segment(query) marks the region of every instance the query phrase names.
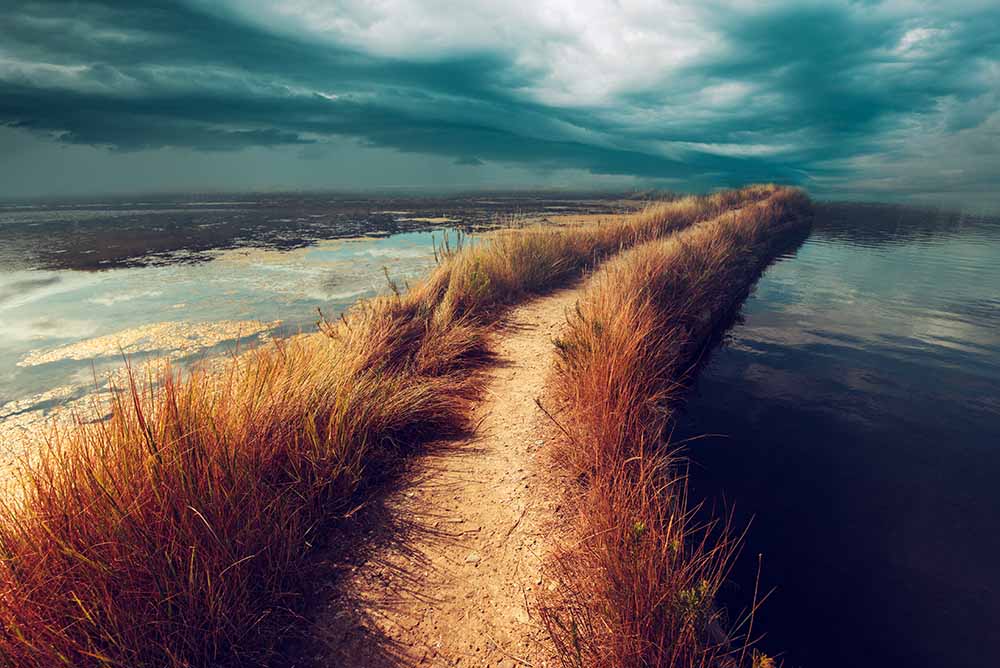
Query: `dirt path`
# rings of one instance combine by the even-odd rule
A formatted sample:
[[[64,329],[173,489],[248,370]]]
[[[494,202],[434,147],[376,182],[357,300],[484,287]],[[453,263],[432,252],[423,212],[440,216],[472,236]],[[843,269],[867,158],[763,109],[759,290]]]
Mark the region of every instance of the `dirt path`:
[[[319,666],[371,667],[404,666],[486,666],[553,665],[545,650],[545,636],[531,610],[532,591],[545,584],[539,573],[547,529],[559,507],[557,495],[544,490],[553,484],[540,457],[536,457],[554,428],[533,401],[541,396],[552,359],[553,341],[579,294],[571,288],[535,300],[513,310],[495,348],[500,361],[491,374],[479,417],[482,422],[474,438],[441,452],[420,457],[414,465],[419,477],[388,499],[388,515],[396,517],[393,542],[377,548],[347,575],[347,600],[334,601],[318,625],[324,647],[311,662]]]

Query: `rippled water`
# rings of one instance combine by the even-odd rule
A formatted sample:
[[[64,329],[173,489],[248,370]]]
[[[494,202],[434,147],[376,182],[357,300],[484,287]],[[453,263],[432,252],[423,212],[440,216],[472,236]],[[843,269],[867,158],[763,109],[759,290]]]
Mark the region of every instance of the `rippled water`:
[[[695,494],[712,504],[734,506],[738,522],[754,521],[726,597],[731,609],[745,608],[752,598],[758,554],[763,553],[762,589],[776,589],[756,617],[755,629],[767,631],[762,647],[785,656],[785,666],[982,667],[1000,664],[1000,219],[892,207],[841,204],[822,207],[812,236],[797,252],[770,268],[743,309],[744,318],[699,378],[677,434],[681,438],[713,433],[690,444]]]

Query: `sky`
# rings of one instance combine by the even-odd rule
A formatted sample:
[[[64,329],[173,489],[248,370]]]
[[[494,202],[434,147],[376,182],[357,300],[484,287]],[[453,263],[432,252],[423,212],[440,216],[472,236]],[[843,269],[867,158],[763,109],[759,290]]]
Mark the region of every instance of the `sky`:
[[[665,1],[637,0],[146,0],[0,1],[0,198],[185,191],[314,190],[648,189],[703,190],[760,181],[792,182],[822,197],[1000,202],[1000,12],[997,0],[813,2],[809,0]]]

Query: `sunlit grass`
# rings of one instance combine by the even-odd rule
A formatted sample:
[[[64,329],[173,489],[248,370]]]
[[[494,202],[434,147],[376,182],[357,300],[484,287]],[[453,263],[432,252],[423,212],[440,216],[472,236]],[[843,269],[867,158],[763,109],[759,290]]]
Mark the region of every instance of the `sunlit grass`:
[[[767,658],[747,651],[737,634],[731,634],[715,599],[736,548],[727,527],[698,525],[688,501],[685,471],[669,446],[667,430],[688,379],[722,325],[728,321],[758,276],[778,252],[803,237],[811,218],[811,203],[799,191],[784,189],[763,200],[627,251],[604,265],[585,294],[560,341],[555,384],[567,437],[554,445],[552,454],[579,484],[571,537],[554,552],[547,567],[556,587],[542,599],[542,618],[566,665],[617,668],[648,666],[741,666]]]
[[[110,667],[242,665],[264,659],[306,585],[298,579],[314,542],[339,540],[330,523],[365,503],[365,481],[427,440],[447,437],[468,427],[469,406],[480,388],[479,369],[488,362],[490,329],[508,305],[570,279],[620,249],[660,237],[736,206],[772,195],[774,187],[754,188],[652,205],[640,214],[613,218],[601,224],[509,231],[473,246],[442,248],[437,269],[417,285],[361,304],[340,321],[321,323],[325,335],[304,336],[266,346],[232,360],[220,371],[181,374],[168,368],[149,378],[133,378],[96,411],[112,413],[110,419],[93,421],[83,415],[74,428],[51,432],[47,448],[23,480],[21,492],[0,511],[0,665],[22,667]]]

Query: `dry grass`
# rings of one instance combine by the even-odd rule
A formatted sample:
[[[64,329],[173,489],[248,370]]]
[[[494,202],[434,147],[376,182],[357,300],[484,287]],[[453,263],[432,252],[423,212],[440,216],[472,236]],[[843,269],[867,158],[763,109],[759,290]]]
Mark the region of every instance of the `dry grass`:
[[[688,504],[684,472],[668,445],[666,431],[687,380],[720,328],[729,321],[766,264],[807,230],[812,211],[808,199],[798,191],[783,189],[761,202],[696,225],[667,238],[640,245],[606,264],[582,299],[559,346],[556,382],[567,438],[553,446],[553,456],[580,482],[572,542],[561,546],[549,562],[550,575],[559,587],[542,601],[542,617],[566,665],[596,667],[745,665],[765,658],[747,654],[744,645],[724,631],[725,621],[714,599],[727,573],[734,548],[727,527],[698,526]]]
[[[247,353],[221,371],[180,374],[165,368],[156,378],[135,379],[108,399],[109,419],[86,422],[50,435],[49,446],[23,481],[18,500],[0,509],[0,665],[22,668],[196,666],[263,663],[305,586],[298,580],[313,541],[337,541],[330,523],[365,502],[365,482],[422,442],[463,430],[481,381],[476,371],[488,361],[489,330],[508,304],[569,279],[610,254],[773,194],[774,187],[756,188],[653,205],[644,212],[594,225],[503,233],[473,247],[443,249],[439,267],[420,284],[361,305],[340,322],[321,324],[325,336],[302,337]]]

